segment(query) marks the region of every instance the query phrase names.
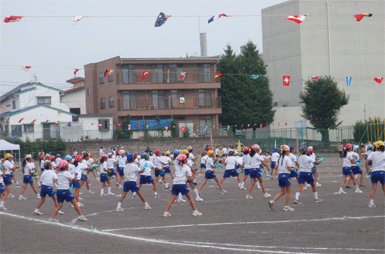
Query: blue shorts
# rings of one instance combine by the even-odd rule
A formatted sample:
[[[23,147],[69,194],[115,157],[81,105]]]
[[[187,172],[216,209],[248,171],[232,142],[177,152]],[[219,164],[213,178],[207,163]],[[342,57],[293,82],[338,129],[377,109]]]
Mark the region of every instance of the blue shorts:
[[[154,182],[154,178],[153,180],[152,176],[148,176],[142,175],[141,174],[139,183],[142,184],[152,184]]]
[[[290,174],[286,173],[282,173],[278,175],[279,188],[280,187],[284,187],[292,185],[291,184],[290,178]]]
[[[83,174],[82,173],[81,180],[84,181],[88,179],[87,175]]]
[[[312,170],[313,175],[316,171],[316,166],[314,166]]]
[[[343,175],[352,175],[353,173],[352,169],[350,168],[352,167],[343,167],[342,170]]]
[[[354,175],[363,173],[363,172],[359,166],[352,166],[351,168]]]
[[[10,173],[12,179],[13,176],[14,178],[13,172]],[[23,171],[23,173],[24,173],[24,172]]]
[[[141,190],[137,187],[137,183],[134,181],[130,181],[128,182],[124,182],[123,188],[123,192],[127,192],[131,190],[132,193],[133,191],[133,193],[138,191]]]
[[[238,168],[239,170],[239,165],[238,164],[236,165],[235,166],[236,171]]]
[[[110,171],[111,171],[110,176],[112,176],[116,175],[116,173],[115,169],[111,168]]]
[[[11,185],[12,183],[12,178],[10,174],[6,174],[4,178],[3,179],[5,185]]]
[[[166,171],[163,172],[167,173],[171,173],[171,171],[169,167],[167,166],[168,167],[164,167],[162,168]]]
[[[211,170],[207,170],[205,173],[205,178],[208,179],[213,179],[217,176],[213,173],[215,172]]]
[[[57,199],[58,203],[63,203],[65,201],[70,202],[75,199],[74,198],[74,197],[71,192],[67,189],[65,190],[57,190]]]
[[[120,176],[124,176],[124,168],[122,167],[118,167],[117,172],[118,172]]]
[[[206,167],[205,163],[201,163],[200,168],[206,168]]]
[[[271,162],[271,169],[274,169],[276,164],[276,162],[272,161]]]
[[[73,182],[73,188],[79,187],[80,189],[80,180],[75,181],[77,182]]]
[[[172,187],[172,195],[178,195],[180,193],[183,195],[187,195],[185,194],[189,193],[189,190],[185,184],[176,184],[175,186],[175,183]]]
[[[164,173],[166,172],[162,171],[155,169],[155,177],[163,176],[166,174]]]
[[[105,173],[101,173],[100,176],[100,182],[108,182],[109,180],[109,179]]]
[[[45,170],[45,168],[41,168],[41,172],[44,172]]]
[[[41,187],[40,196],[45,198],[47,194],[49,197],[53,197],[55,194],[52,187],[51,186],[43,185]]]
[[[0,193],[6,192],[5,191],[5,189],[3,183],[0,183]]]
[[[258,178],[262,177],[261,172],[260,174],[260,170],[258,167],[257,169],[253,168],[251,169],[250,170],[250,178],[256,179],[254,178],[260,179]]]
[[[219,156],[219,155],[215,155],[217,159]]]
[[[244,175],[249,175],[250,173],[250,169],[248,168],[246,169],[244,169]]]
[[[292,177],[297,178],[298,176],[298,172],[294,171],[291,171],[290,174],[290,178],[294,178]]]
[[[384,185],[385,183],[385,171],[381,170],[383,171],[376,171],[372,172],[371,177],[371,182],[373,183],[377,183],[379,180],[382,185]]]
[[[368,164],[370,167],[372,165],[372,161],[370,160]]]
[[[300,172],[298,180],[299,185],[300,184],[304,184],[306,181],[309,185],[310,184],[314,183],[314,179],[312,173],[310,172]]]
[[[224,173],[223,178],[227,178],[231,176],[233,177],[237,177],[239,174],[235,169],[231,169],[229,170],[225,170]]]
[[[23,179],[23,183],[29,184],[33,183],[33,180],[31,175],[24,175]]]

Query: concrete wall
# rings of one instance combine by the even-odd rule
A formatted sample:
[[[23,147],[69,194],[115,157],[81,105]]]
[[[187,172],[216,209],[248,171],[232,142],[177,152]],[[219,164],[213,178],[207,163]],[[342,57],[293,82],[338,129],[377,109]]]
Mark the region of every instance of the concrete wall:
[[[37,105],[37,97],[51,97],[51,105],[49,106],[56,108],[64,110],[69,112],[69,109],[66,104],[60,103],[60,96],[59,91],[39,86],[36,86],[36,89],[23,93],[20,94],[16,104],[16,109],[11,109],[11,111],[15,111],[20,109]]]
[[[85,91],[86,93],[85,89],[81,89],[76,91],[68,93],[61,97],[61,102],[67,105],[69,109],[70,108],[80,108],[80,114],[86,114],[86,110],[85,95],[86,97]]]

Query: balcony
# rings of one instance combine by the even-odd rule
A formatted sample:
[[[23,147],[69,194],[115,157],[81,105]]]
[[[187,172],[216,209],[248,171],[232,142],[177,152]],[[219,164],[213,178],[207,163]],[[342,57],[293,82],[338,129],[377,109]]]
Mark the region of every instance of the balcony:
[[[203,83],[195,82],[187,82],[165,83],[154,83],[144,82],[141,82],[137,83],[119,84],[118,88],[116,89],[119,91],[130,90],[134,91],[143,90],[156,90],[160,89],[165,90],[175,90],[208,89],[220,89],[221,87],[221,83],[219,82],[201,82]]]

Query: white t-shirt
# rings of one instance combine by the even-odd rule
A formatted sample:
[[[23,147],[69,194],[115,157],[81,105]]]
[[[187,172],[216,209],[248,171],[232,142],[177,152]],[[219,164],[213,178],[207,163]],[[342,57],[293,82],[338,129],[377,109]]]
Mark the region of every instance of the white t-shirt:
[[[312,171],[315,160],[311,157],[307,155],[301,155],[298,160],[299,168],[299,172],[305,172],[310,173]]]
[[[100,149],[100,152],[99,150],[100,158],[104,153],[103,149]]]
[[[278,174],[284,173],[288,173],[289,175],[290,171],[289,172],[288,167],[291,167],[291,160],[288,156],[284,156],[283,159],[281,157],[279,161],[277,161],[278,167]]]
[[[107,161],[107,165],[108,169],[114,168],[114,163],[118,162],[117,161],[117,160],[112,158],[108,158]]]
[[[50,186],[53,187],[53,181],[56,179],[58,179],[57,174],[52,170],[46,170],[41,174],[40,178],[42,185]]]
[[[12,169],[14,166],[9,160],[5,160],[3,163],[4,166],[6,170],[5,174],[7,175],[12,173],[11,167]]]
[[[75,174],[76,172],[76,176],[78,180],[80,180],[84,169],[86,169],[87,166],[84,164],[79,162],[77,167],[75,167],[74,172]]]
[[[70,172],[66,171],[62,171],[57,174],[58,184],[57,190],[58,189],[63,190],[68,190],[70,188],[69,183],[73,178]]]
[[[376,151],[371,153],[370,154],[367,159],[372,161],[372,166],[371,164],[372,172],[377,171],[385,171],[385,153],[384,153],[380,151]]]
[[[228,150],[225,146],[223,149],[222,147],[222,150],[223,154],[227,154]]]
[[[75,176],[75,166],[74,165],[69,163],[68,165],[69,167],[68,171],[71,173],[73,179]]]
[[[4,170],[0,169],[0,184],[3,184],[4,182],[2,175],[3,175],[3,171]]]
[[[243,159],[244,161],[243,157],[237,156],[236,156],[236,160],[237,164],[243,165]]]
[[[291,167],[296,167],[296,164],[295,163],[297,160],[296,156],[292,153],[290,153],[288,157],[290,158],[291,162]]]
[[[243,157],[243,164],[245,169],[250,169],[250,164],[251,158],[249,154],[245,154]]]
[[[35,172],[35,166],[33,162],[27,162],[24,168],[24,175],[26,176],[33,175]],[[29,170],[31,170],[32,174],[30,174]]]
[[[261,161],[263,161],[264,160],[262,156],[256,153],[252,158],[250,155],[250,168],[260,168]]]
[[[219,148],[215,149],[215,155],[218,155],[219,153],[219,149],[217,149]]]
[[[201,164],[205,164],[207,159],[209,158],[207,154],[201,157]]]
[[[154,158],[154,165],[158,168],[163,168],[162,159],[160,156],[158,156]]]
[[[211,167],[213,164],[213,159],[209,157],[205,162],[206,167],[206,171],[213,171],[213,168]]]
[[[40,165],[42,170],[43,169],[44,169],[45,160],[41,160]]]
[[[173,180],[173,184],[186,184],[187,180],[187,177],[190,176],[191,178],[192,174],[190,167],[185,164],[181,165],[177,164],[175,166],[175,177]]]
[[[279,158],[280,155],[278,154],[280,153],[274,152],[271,157],[271,161],[273,162],[277,162]]]
[[[226,165],[226,170],[236,169],[235,168],[235,166],[237,162],[235,157],[233,156],[229,156],[231,157],[227,157],[225,161]]]
[[[55,161],[57,165],[59,165],[62,159],[59,157],[58,158],[57,157]]]
[[[107,168],[108,169],[109,169],[107,165],[107,161],[104,161],[104,162],[100,164],[100,173],[103,174],[101,173],[108,174]]]
[[[359,155],[355,152],[353,151],[351,152],[354,160],[358,161],[359,159]],[[356,166],[355,162],[354,164],[351,164],[351,166]]]
[[[144,172],[140,174],[146,176],[151,176],[151,172],[155,167],[155,165],[149,160],[143,160],[140,165],[140,169],[143,169],[145,167],[145,168]],[[144,165],[148,165],[149,166],[144,167],[146,166]]]
[[[137,178],[136,173],[137,173],[141,170],[140,169],[135,163],[128,163],[124,168],[124,172],[125,182],[134,181],[136,182]]]
[[[189,156],[188,161],[190,165],[193,165],[194,164],[193,159],[194,159],[194,155],[191,153],[189,153]]]
[[[354,159],[353,156],[352,152],[347,152],[346,157],[343,158],[343,167],[351,167],[352,164],[351,161],[352,160]]]
[[[165,156],[161,156],[161,162],[164,163],[169,163],[171,160],[169,157]],[[169,167],[169,165],[162,165],[162,168]]]
[[[120,154],[117,158],[117,159],[119,166],[119,167],[124,168],[126,166],[126,162],[127,160],[126,156],[122,156]]]

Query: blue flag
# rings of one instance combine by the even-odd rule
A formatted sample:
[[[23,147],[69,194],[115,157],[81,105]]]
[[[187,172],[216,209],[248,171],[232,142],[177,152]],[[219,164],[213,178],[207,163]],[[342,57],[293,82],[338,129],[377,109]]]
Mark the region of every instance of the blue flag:
[[[155,23],[155,27],[159,27],[163,25],[171,15],[166,15],[162,12],[161,11],[157,18]]]
[[[350,87],[352,79],[352,77],[346,77],[346,83],[348,87]]]
[[[255,80],[256,79],[262,76],[260,75],[252,74],[250,77],[250,78]]]
[[[70,122],[66,125],[69,127],[71,127],[71,122]]]

